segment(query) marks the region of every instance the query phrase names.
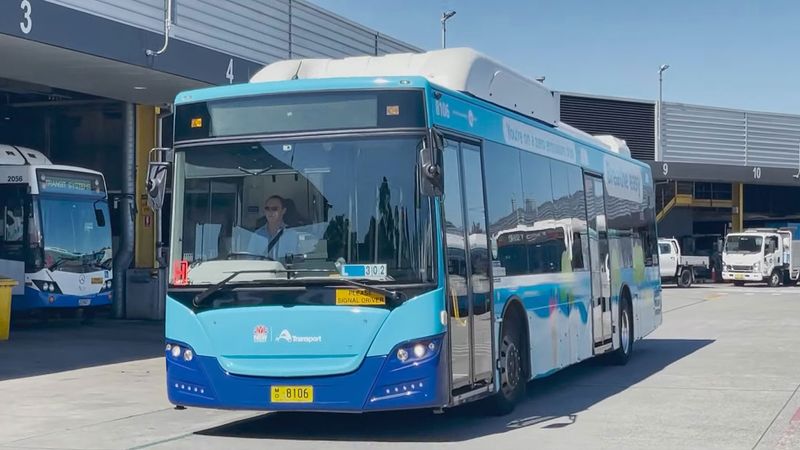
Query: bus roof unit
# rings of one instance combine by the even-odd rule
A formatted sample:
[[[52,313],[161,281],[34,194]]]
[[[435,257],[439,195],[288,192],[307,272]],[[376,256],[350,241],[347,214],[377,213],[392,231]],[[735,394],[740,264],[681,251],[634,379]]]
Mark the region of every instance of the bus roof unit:
[[[442,87],[466,93],[552,125],[558,125],[560,113],[558,97],[540,82],[525,77],[490,58],[470,48],[452,48],[421,53],[400,53],[381,56],[361,56],[336,59],[303,59],[283,60],[267,65],[253,76],[250,81],[257,82],[366,76],[370,77],[395,76],[421,76]]]
[[[11,166],[34,165],[52,165],[52,163],[42,152],[25,147],[0,144],[0,165]]]
[[[267,65],[250,78],[250,82],[254,83],[300,79],[316,79],[358,77],[420,76],[437,85],[473,96],[548,124],[576,137],[585,139],[624,157],[631,159],[630,150],[624,140],[608,135],[591,135],[560,121],[560,101],[558,95],[536,80],[528,78],[487,56],[470,48],[451,48],[420,53],[399,53],[380,56],[362,56],[339,58],[316,58],[281,60]]]

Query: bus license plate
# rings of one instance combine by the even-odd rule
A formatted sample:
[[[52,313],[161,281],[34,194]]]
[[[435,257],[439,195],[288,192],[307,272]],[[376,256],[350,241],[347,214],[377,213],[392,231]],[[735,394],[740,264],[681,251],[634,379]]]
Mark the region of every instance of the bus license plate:
[[[744,279],[744,275],[742,274],[735,274],[735,276],[734,276],[736,280],[742,280]]]
[[[80,299],[78,300],[79,306],[89,306],[91,303],[91,299]]]
[[[313,386],[271,386],[271,403],[313,403]]]
[[[336,305],[358,306],[365,305],[385,305],[385,296],[375,293],[361,290],[343,289],[336,289]]]

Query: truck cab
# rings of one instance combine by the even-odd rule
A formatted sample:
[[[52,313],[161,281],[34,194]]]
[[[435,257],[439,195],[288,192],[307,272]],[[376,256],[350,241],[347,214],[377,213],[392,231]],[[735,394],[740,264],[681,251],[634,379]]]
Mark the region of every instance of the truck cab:
[[[770,228],[768,229],[751,229],[738,233],[731,233],[727,235],[723,254],[723,280],[732,281],[739,287],[747,282],[766,282],[768,286],[775,287],[781,284],[796,284],[800,275],[800,253],[798,249],[799,241],[794,240],[790,230]]]
[[[679,287],[690,287],[697,277],[697,269],[702,268],[707,269],[709,266],[709,258],[700,256],[688,256],[682,255],[681,248],[677,240],[673,238],[660,238],[658,241],[660,272],[662,281],[667,281],[674,280]]]

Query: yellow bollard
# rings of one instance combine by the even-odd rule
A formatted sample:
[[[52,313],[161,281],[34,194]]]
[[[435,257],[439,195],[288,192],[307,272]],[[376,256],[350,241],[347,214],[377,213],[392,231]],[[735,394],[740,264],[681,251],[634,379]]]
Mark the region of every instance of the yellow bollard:
[[[8,340],[9,336],[11,312],[11,300],[12,296],[11,294],[12,288],[16,286],[17,282],[14,280],[0,277],[0,341]]]

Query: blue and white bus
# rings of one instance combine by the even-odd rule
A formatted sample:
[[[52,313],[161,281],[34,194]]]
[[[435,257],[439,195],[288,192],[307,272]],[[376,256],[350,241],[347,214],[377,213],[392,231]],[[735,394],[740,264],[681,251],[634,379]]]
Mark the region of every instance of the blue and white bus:
[[[152,166],[151,196],[164,199],[164,169],[172,165],[171,277],[166,308],[166,379],[169,400],[176,405],[227,409],[355,412],[427,408],[438,410],[482,398],[493,411],[507,413],[525,395],[526,383],[597,355],[626,364],[635,343],[661,325],[662,313],[652,177],[648,166],[632,159],[625,143],[610,136],[591,136],[558,121],[558,95],[471,49],[449,49],[419,54],[281,61],[265,67],[247,83],[180,93],[175,102],[174,149],[163,149],[168,158]]]
[[[87,309],[112,304],[112,237],[105,181],[101,173],[81,168],[54,164],[41,152],[25,147],[0,145],[0,211],[4,220],[0,232],[0,275],[17,280],[17,285],[12,291],[12,312]]]

